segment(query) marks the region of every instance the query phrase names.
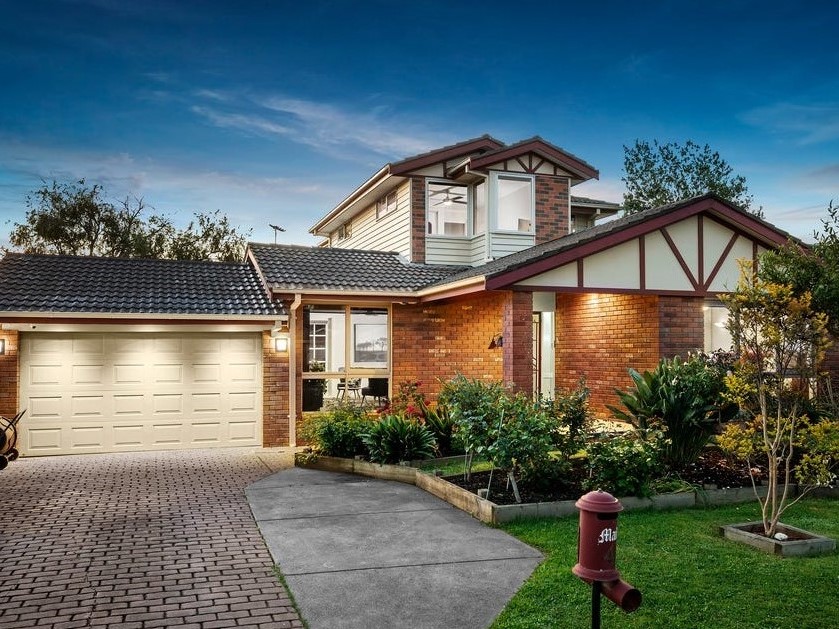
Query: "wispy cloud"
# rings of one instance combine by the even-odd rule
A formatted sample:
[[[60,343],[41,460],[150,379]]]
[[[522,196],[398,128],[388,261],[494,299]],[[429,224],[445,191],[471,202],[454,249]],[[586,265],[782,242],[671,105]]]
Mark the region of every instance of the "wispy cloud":
[[[797,136],[800,144],[813,144],[831,141],[839,139],[839,103],[828,103],[804,105],[787,102],[782,102],[762,107],[756,108],[746,112],[741,115],[742,120],[748,124],[765,129],[771,132]]]
[[[200,89],[192,91],[192,96],[198,100],[189,106],[189,110],[218,127],[236,129],[246,133],[281,137],[337,158],[356,159],[365,153],[394,158],[419,153],[452,140],[450,135],[427,131],[418,122],[410,123],[404,113],[397,114],[388,108],[380,106],[355,109],[340,107],[333,104],[278,95],[236,97],[232,93],[213,90]]]

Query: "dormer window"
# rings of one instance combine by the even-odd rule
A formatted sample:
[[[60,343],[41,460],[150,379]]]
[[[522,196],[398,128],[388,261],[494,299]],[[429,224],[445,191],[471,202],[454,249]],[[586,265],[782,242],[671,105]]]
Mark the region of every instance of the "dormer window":
[[[530,175],[523,175],[506,173],[493,175],[491,183],[495,189],[492,198],[495,207],[491,208],[495,219],[495,229],[499,231],[534,234],[535,211],[534,178]]]
[[[380,198],[377,202],[376,207],[376,215],[378,219],[396,210],[397,204],[397,191],[395,190]]]
[[[432,181],[427,184],[427,235],[462,237],[468,234],[467,224],[468,210],[468,187],[459,184],[439,181]]]

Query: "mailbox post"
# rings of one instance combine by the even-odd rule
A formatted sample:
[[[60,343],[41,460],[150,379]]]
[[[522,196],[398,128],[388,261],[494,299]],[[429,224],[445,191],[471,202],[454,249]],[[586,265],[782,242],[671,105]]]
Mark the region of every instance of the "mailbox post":
[[[580,511],[578,542],[578,562],[572,569],[573,574],[592,585],[592,629],[600,629],[600,599],[601,593],[627,612],[635,611],[640,605],[642,597],[638,590],[620,578],[620,574],[616,567],[617,529],[617,514],[624,509],[619,501],[609,493],[599,490],[585,494],[574,504]]]

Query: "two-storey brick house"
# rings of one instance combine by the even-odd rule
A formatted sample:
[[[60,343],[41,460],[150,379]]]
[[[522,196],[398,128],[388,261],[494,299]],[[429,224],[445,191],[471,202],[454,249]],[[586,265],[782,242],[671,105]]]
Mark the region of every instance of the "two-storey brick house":
[[[570,195],[574,186],[598,175],[587,162],[537,137],[510,145],[485,136],[385,165],[316,223],[310,231],[323,240],[318,247],[250,244],[245,261],[237,265],[10,254],[0,263],[0,368],[6,376],[0,386],[0,414],[28,407],[22,443],[25,454],[296,443],[299,418],[345,397],[367,403],[390,395],[402,380],[421,380],[425,392],[434,396],[441,380],[462,373],[469,377],[505,381],[512,389],[549,396],[586,376],[595,410],[602,412],[615,387],[627,386],[627,367],[652,368],[661,357],[725,345],[724,312],[715,297],[737,283],[738,261],[787,241],[788,234],[714,196],[708,195],[595,225],[596,217],[616,215],[619,206]]]

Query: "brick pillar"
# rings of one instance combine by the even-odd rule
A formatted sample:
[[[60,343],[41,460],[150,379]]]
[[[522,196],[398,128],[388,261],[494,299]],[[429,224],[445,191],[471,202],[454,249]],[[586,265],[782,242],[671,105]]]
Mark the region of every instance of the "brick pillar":
[[[513,391],[532,394],[533,380],[533,349],[532,326],[532,293],[512,291],[507,294],[503,309],[503,380],[505,384],[511,387]]]
[[[410,182],[411,216],[411,261],[415,263],[425,263],[426,227],[426,206],[425,179],[422,177],[411,177]]]
[[[274,340],[268,331],[264,331],[262,340],[263,350],[263,447],[289,446],[289,386],[289,360],[288,353],[280,353],[275,350]]]
[[[12,417],[18,413],[20,404],[18,397],[19,381],[19,333],[13,329],[0,332],[0,338],[5,339],[5,349],[4,354],[0,356],[0,415],[7,417]]]
[[[570,233],[570,210],[569,181],[567,177],[556,177],[544,175],[537,175],[535,183],[535,198],[536,244],[540,244],[566,235]]]

